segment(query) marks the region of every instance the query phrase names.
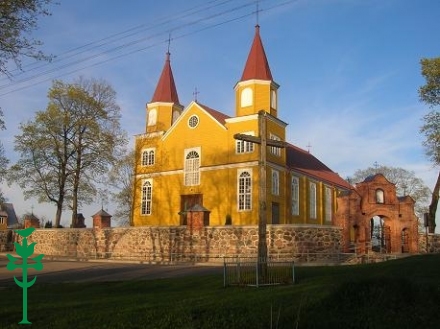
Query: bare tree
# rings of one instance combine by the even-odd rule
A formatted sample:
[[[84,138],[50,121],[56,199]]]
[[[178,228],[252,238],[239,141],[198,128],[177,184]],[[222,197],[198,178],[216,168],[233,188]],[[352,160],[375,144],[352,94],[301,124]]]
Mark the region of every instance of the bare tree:
[[[6,175],[7,169],[7,168],[9,161],[6,157],[5,154],[3,145],[0,141],[0,184],[4,179]],[[0,108],[0,130],[4,130],[5,129],[5,125],[3,119],[3,113]],[[4,202],[5,200],[2,190],[0,188],[0,203]]]
[[[38,16],[46,16],[50,14],[46,7],[53,1],[51,0],[15,0],[11,1],[0,1],[0,73],[11,76],[11,72],[7,67],[8,61],[13,61],[18,68],[21,69],[22,57],[28,57],[40,60],[51,60],[50,56],[45,55],[36,48],[43,43],[29,37],[32,31],[37,28],[37,20]]]
[[[428,59],[421,59],[421,72],[427,83],[419,88],[419,92],[420,100],[428,105],[433,110],[423,117],[423,124],[420,131],[425,137],[423,144],[427,158],[429,159],[434,166],[440,166],[440,114],[436,109],[440,104],[440,57],[436,58]],[[440,171],[431,196],[431,202],[429,206],[428,219],[430,233],[434,233],[435,229],[435,220],[440,194]]]
[[[430,194],[431,194],[430,190],[420,178],[416,177],[414,172],[406,170],[402,168],[384,166],[370,167],[366,169],[360,169],[356,171],[350,179],[351,182],[356,183],[362,182],[369,176],[379,173],[383,174],[390,182],[396,185],[396,193],[401,196],[408,195],[414,199],[415,203],[415,212],[419,219],[423,218],[423,214],[426,212]]]
[[[108,177],[109,185],[112,189],[111,196],[117,207],[114,215],[122,226],[126,226],[130,225],[132,214],[134,179],[135,153],[134,150],[128,152],[115,163],[110,172]]]

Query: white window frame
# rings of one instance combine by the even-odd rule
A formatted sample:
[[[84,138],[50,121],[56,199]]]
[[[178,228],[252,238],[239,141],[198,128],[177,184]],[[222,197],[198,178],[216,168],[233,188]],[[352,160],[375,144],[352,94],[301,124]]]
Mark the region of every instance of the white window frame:
[[[155,148],[147,148],[149,149],[144,149],[142,152],[142,157],[141,162],[142,160],[142,166],[151,166],[155,164],[155,159],[156,155]]]
[[[380,204],[384,204],[384,190],[383,190],[379,188],[377,189],[376,189],[375,193],[376,203]]]
[[[252,210],[252,169],[242,169],[237,171],[237,207],[238,211],[248,211]]]
[[[270,153],[276,156],[280,157],[281,155],[281,148],[272,146],[270,148]],[[281,138],[271,133],[270,134],[269,138],[272,140],[281,141]]]
[[[240,140],[236,140],[236,154],[252,153],[254,150],[254,143],[246,141]],[[253,136],[256,134],[252,131],[250,132],[244,132],[241,134],[251,135],[249,136]]]
[[[309,182],[309,215],[310,219],[317,219],[317,186],[316,182]]]
[[[148,111],[148,118],[147,125],[149,126],[153,126],[157,124],[157,110],[158,109],[154,108]]]
[[[277,108],[277,93],[275,89],[272,89],[271,92],[271,107],[276,110]]]
[[[245,107],[252,106],[253,102],[253,89],[249,87],[245,87],[241,92],[240,99],[240,105],[242,108]]]
[[[153,187],[153,179],[143,180],[141,191],[141,215],[151,215],[152,213],[152,207]]]
[[[327,222],[331,222],[332,220],[332,188],[328,186],[325,186],[324,190],[325,198],[325,221]]]
[[[186,149],[184,153],[184,186],[195,186],[200,185],[200,176],[201,154],[201,147]]]
[[[200,122],[200,118],[197,115],[193,114],[195,115],[191,115],[188,119],[188,123],[187,121],[188,126],[190,129],[194,129],[198,126]]]
[[[277,195],[278,197],[280,190],[279,192],[280,180],[279,175],[279,171],[272,169],[272,175],[271,173],[272,180],[271,178],[272,195]]]
[[[300,201],[299,203],[300,196],[300,192],[299,177],[295,176],[292,176],[291,186],[292,210],[291,208],[292,214],[292,215],[297,216],[299,215],[299,211]]]

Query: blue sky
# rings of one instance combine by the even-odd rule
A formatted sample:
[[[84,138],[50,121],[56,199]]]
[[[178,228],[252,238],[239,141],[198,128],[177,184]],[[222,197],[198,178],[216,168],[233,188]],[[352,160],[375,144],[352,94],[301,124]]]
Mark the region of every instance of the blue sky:
[[[419,132],[422,117],[429,111],[427,106],[419,102],[417,90],[424,82],[420,72],[420,58],[440,56],[440,36],[438,24],[440,1],[433,0],[259,0],[261,35],[274,79],[279,85],[279,117],[288,124],[288,140],[298,146],[306,149],[310,144],[312,153],[344,178],[375,163],[413,170],[430,188],[434,186],[438,171],[425,158]],[[122,124],[129,136],[145,132],[145,104],[150,101],[163,66],[170,33],[171,63],[181,103],[186,106],[192,100],[195,87],[199,92],[198,101],[229,115],[234,115],[234,85],[240,78],[253,36],[256,22],[256,0],[175,0],[157,1],[133,0],[127,1],[77,0],[63,1],[51,6],[52,16],[39,18],[39,28],[33,35],[44,42],[43,51],[57,56],[51,64],[25,62],[24,72],[17,72],[12,79],[0,78],[0,105],[4,112],[7,130],[0,133],[8,157],[14,162],[17,156],[13,150],[13,142],[19,123],[33,118],[36,110],[45,110],[47,103],[46,95],[54,78],[69,82],[79,77],[104,79],[116,89],[118,102],[122,110]],[[52,219],[56,207],[33,200],[24,201],[17,186],[2,185],[9,202],[14,203],[18,216],[32,210],[38,216]],[[82,209],[88,226],[92,215],[101,208],[101,200]],[[63,215],[65,225],[69,222],[70,212]],[[103,206],[111,212],[111,203]]]

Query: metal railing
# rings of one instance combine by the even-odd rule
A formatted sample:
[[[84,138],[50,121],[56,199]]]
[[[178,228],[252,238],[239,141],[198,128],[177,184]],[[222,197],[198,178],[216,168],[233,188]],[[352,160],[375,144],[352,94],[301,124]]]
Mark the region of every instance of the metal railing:
[[[257,259],[247,258],[229,258],[225,257],[223,266],[224,282],[224,287],[236,285],[243,286],[252,286],[256,287],[272,285],[291,284],[295,283],[294,263],[289,261],[284,261],[268,260],[264,262],[258,262]]]

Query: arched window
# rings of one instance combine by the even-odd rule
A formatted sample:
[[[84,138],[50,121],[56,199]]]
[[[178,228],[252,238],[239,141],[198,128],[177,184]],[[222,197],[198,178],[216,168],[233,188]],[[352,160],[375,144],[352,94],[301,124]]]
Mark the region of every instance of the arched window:
[[[155,150],[153,149],[147,149],[142,152],[142,165],[145,166],[149,166],[154,165],[155,161]]]
[[[146,180],[148,181],[145,181],[142,187],[142,193],[141,210],[141,214],[144,215],[151,215],[152,211],[152,181],[150,180]]]
[[[184,182],[185,186],[192,186],[199,185],[200,183],[200,156],[198,152],[194,150],[189,150],[191,151],[188,151],[185,157],[184,170]]]
[[[383,204],[384,202],[384,191],[381,189],[376,189],[375,196],[376,194],[376,203],[378,203]]]
[[[252,184],[251,173],[248,171],[243,171],[239,173],[238,182],[238,210],[251,210],[252,208]]]
[[[292,177],[291,193],[292,203],[292,215],[299,215],[299,178],[297,177]]]
[[[149,127],[150,126],[156,125],[157,119],[157,110],[155,109],[150,109],[148,113],[148,119],[147,123]]]
[[[249,87],[245,88],[244,88],[241,93],[241,107],[244,107],[251,106],[253,102],[253,90]]]

